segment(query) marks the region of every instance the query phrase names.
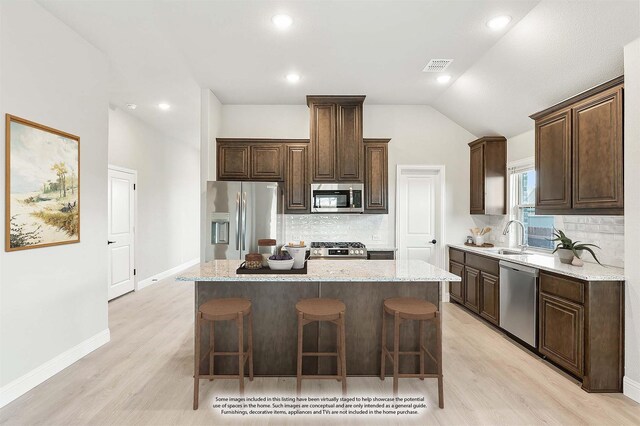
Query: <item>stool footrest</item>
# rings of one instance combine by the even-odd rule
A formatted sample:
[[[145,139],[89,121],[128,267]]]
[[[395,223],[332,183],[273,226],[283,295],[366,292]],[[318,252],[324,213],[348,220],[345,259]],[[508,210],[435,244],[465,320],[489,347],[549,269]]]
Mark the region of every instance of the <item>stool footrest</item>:
[[[399,373],[398,376],[400,378],[438,378],[441,377],[437,374],[419,374],[403,373]]]
[[[330,380],[328,379],[335,380],[341,380],[343,376],[335,375],[303,375],[299,377],[302,379],[313,379]]]
[[[221,374],[217,374],[213,375],[199,375],[198,378],[201,379],[238,379],[241,377],[238,375],[225,374],[219,375]],[[245,375],[244,374],[243,378],[247,378],[249,376]]]
[[[304,352],[303,351],[302,356],[338,356],[340,355],[336,352]]]

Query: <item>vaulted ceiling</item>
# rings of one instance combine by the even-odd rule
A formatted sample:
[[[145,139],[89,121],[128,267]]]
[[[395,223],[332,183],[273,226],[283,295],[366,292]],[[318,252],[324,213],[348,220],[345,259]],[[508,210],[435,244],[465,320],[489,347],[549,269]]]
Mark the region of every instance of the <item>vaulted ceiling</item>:
[[[107,1],[39,0],[43,6],[107,55],[111,69],[110,102],[120,107],[133,102],[139,107],[131,113],[177,138],[195,141],[199,138],[200,88],[210,88],[224,104],[304,104],[306,94],[367,94],[366,104],[430,104],[476,135],[497,134],[512,136],[532,127],[527,115],[622,73],[623,46],[640,35],[640,4],[637,0],[621,1],[356,1]],[[453,77],[447,84],[436,83],[436,74],[421,72],[431,57],[455,59],[446,72]],[[278,31],[271,23],[272,15],[287,12],[295,21],[288,31]],[[486,25],[488,18],[507,14],[513,19],[505,29],[492,32]],[[286,81],[285,74],[298,72],[302,79],[294,85]],[[158,111],[158,102],[170,102],[171,111]]]

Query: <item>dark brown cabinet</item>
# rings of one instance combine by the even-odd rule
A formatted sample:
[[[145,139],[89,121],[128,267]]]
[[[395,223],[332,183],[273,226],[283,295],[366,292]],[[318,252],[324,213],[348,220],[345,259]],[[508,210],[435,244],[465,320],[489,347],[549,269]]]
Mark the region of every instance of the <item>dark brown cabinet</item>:
[[[364,152],[362,132],[362,106],[365,96],[307,96],[307,103],[311,112],[310,127],[311,151],[311,177],[313,182],[334,182],[338,181],[353,182],[362,182],[364,178]]]
[[[589,392],[621,392],[624,362],[624,283],[616,281],[585,281],[541,270],[539,274],[537,307],[538,313],[538,338],[536,350],[538,354],[582,380],[582,388]],[[450,299],[499,327],[500,323],[500,296],[499,263],[497,259],[454,248],[449,248],[449,272],[462,277],[462,283],[450,283]]]
[[[250,179],[257,181],[282,181],[284,177],[283,144],[255,144],[250,146]]]
[[[336,168],[336,153],[337,149],[336,130],[336,108],[335,104],[315,103],[310,105],[311,111],[311,129],[312,159],[312,165],[313,181],[337,181]]]
[[[538,350],[541,355],[569,372],[582,379],[582,388],[590,392],[618,392],[622,391],[624,335],[623,282],[601,281],[582,281],[569,277],[541,271],[539,277],[538,326]]]
[[[506,138],[498,136],[493,137],[484,137],[470,143],[470,214],[506,214]]]
[[[250,176],[249,165],[249,146],[241,143],[235,144],[222,144],[218,143],[217,150],[217,172],[218,180],[249,180]]]
[[[573,208],[577,210],[599,208],[623,208],[623,170],[622,85],[586,99],[573,107]]]
[[[395,251],[383,250],[385,251],[368,251],[367,254],[367,259],[370,260],[394,260],[395,258]]]
[[[217,179],[229,181],[249,181],[284,182],[283,188],[284,204],[284,213],[289,214],[302,213],[310,213],[309,163],[308,159],[309,139],[245,139],[217,138]]]
[[[480,299],[479,301],[480,293],[480,271],[471,267],[467,266],[464,269],[464,305],[475,313],[479,313]]]
[[[364,166],[362,110],[362,102],[351,104],[337,104],[337,178],[339,181],[362,182],[364,175]]]
[[[365,164],[364,168],[365,172],[364,185],[365,196],[364,205],[365,213],[388,213],[388,147],[389,139],[364,139],[364,152]]]
[[[536,208],[558,210],[570,209],[571,205],[571,111],[567,109],[554,114],[542,120],[536,122],[535,163],[537,183],[536,190]]]
[[[536,121],[535,132],[536,175],[537,179],[536,210],[537,214],[623,214],[623,78],[619,77],[531,116]]]
[[[487,320],[497,325],[499,324],[499,300],[500,294],[499,271],[499,264],[497,260],[451,248],[449,248],[449,272],[462,277],[462,282],[449,282],[449,295],[452,300],[461,304],[475,313],[480,315]]]
[[[578,376],[583,376],[583,350],[584,344],[583,337],[584,321],[583,312],[584,308],[580,305],[543,293],[540,297],[539,304],[540,324],[539,349],[540,353]]]
[[[308,144],[288,144],[285,146],[286,154],[285,201],[285,213],[310,213],[310,192],[308,164]]]
[[[479,312],[482,317],[499,326],[499,315],[500,307],[499,300],[500,296],[499,277],[482,271],[480,278],[480,289],[481,293],[480,298],[480,308]]]
[[[459,303],[464,303],[464,295],[463,290],[464,286],[462,281],[460,282],[449,282],[449,290],[450,298]],[[463,278],[464,280],[464,265],[460,264],[456,262],[450,261],[449,266],[449,271],[454,274]]]

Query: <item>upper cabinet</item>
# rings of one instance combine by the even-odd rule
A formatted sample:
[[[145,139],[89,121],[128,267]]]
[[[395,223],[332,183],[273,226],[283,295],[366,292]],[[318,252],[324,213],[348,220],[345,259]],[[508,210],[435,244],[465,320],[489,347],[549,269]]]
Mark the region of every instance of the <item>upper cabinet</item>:
[[[248,144],[242,143],[228,143],[222,142],[218,138],[217,151],[217,180],[249,180],[249,153],[250,149]]]
[[[484,137],[470,143],[470,214],[506,214],[506,138],[498,136]]]
[[[571,148],[571,109],[566,109],[550,115],[536,122],[535,129],[536,138],[535,147],[535,167],[537,171],[536,208],[555,209],[571,209],[571,161],[572,157]]]
[[[291,214],[299,214],[310,213],[310,203],[309,164],[308,157],[309,139],[261,139],[217,138],[217,180],[236,181],[249,181],[284,182],[284,213]]]
[[[623,214],[624,201],[623,196],[623,77],[619,77],[567,100],[562,103],[531,116],[535,121],[535,145],[537,181],[536,212],[542,214]]]
[[[365,164],[364,168],[365,172],[364,182],[365,200],[364,208],[366,213],[379,213],[384,214],[388,213],[388,144],[391,139],[364,139],[365,160]]]
[[[285,213],[300,213],[298,214],[310,213],[310,191],[308,161],[308,143],[301,143],[297,144],[287,144],[285,148],[286,152],[285,201]]]
[[[364,182],[364,151],[362,131],[362,106],[365,96],[307,96],[307,103],[310,109],[311,171],[312,182]]]

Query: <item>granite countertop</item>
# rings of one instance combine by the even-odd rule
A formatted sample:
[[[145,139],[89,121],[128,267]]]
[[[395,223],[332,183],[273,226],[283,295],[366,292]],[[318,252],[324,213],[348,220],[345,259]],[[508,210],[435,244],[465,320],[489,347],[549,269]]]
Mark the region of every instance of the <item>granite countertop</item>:
[[[505,255],[496,253],[498,250],[505,247],[483,248],[479,247],[467,246],[463,244],[449,244],[450,247],[469,252],[476,253],[489,257],[537,268],[543,270],[568,276],[587,281],[625,281],[624,270],[620,268],[599,265],[595,263],[585,262],[583,267],[579,267],[568,264],[561,263],[557,257],[549,254],[541,253],[522,255]]]
[[[237,260],[217,260],[197,265],[180,274],[175,280],[179,281],[252,281],[329,282],[422,282],[461,281],[461,278],[435,266],[420,260],[393,261],[389,260],[366,260],[309,260],[307,264],[307,274],[236,274],[236,270],[243,261]]]

